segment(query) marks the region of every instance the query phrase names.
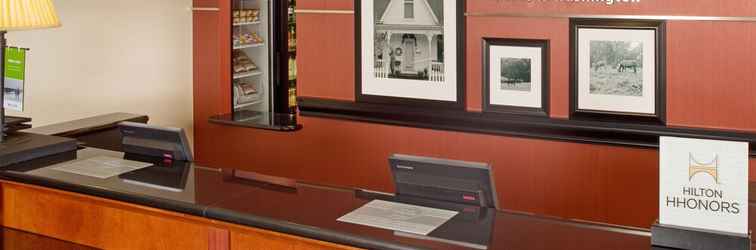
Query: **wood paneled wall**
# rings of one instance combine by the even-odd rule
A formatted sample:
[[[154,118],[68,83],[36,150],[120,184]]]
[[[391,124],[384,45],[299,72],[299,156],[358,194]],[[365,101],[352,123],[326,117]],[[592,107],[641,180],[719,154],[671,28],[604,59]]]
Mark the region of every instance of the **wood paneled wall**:
[[[724,129],[732,129],[756,132],[756,59],[756,22],[670,22],[668,26],[668,93],[668,120],[670,125]],[[752,6],[749,10],[755,10],[756,6]]]
[[[394,191],[386,158],[394,152],[492,163],[495,173],[495,181],[503,208],[555,216],[634,226],[647,227],[657,218],[658,176],[658,155],[657,150],[529,139],[423,129],[308,117],[299,118],[305,129],[295,133],[281,133],[208,124],[206,120],[209,115],[228,112],[228,107],[216,107],[217,100],[227,100],[230,91],[223,89],[218,94],[217,83],[197,84],[195,89],[196,157],[203,165],[238,168],[313,182],[371,189],[388,192]],[[756,76],[750,68],[754,63],[756,24],[739,22],[670,21],[669,26],[668,65],[668,119],[670,125],[723,128],[756,131],[756,88],[752,86]],[[354,15],[346,13],[298,13],[298,91],[301,96],[354,100]],[[568,116],[569,25],[567,18],[531,18],[470,16],[467,20],[467,109],[473,112],[481,110],[481,37],[539,38],[551,40],[551,109],[553,118],[562,119]],[[468,0],[467,7],[469,13],[513,12],[547,14],[570,14],[713,15],[756,16],[756,3],[750,0],[710,1],[694,4],[686,0],[646,1],[636,5],[605,5],[552,2],[525,3],[496,0]],[[353,0],[299,0],[297,9],[318,10],[353,10]],[[754,170],[750,179],[756,180]]]

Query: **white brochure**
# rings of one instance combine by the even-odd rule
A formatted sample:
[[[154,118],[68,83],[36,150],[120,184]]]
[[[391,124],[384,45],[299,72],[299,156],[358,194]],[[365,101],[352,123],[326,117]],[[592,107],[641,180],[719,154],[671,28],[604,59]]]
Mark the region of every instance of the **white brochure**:
[[[459,213],[454,211],[431,208],[405,204],[379,200],[375,200],[337,219],[339,221],[380,228],[417,234],[422,235],[426,235],[442,225]]]

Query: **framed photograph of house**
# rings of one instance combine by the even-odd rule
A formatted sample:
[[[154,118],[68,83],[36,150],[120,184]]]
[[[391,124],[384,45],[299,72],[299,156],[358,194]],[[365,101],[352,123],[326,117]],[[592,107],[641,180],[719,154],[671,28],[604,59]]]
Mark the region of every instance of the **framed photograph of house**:
[[[570,53],[571,97],[571,119],[582,119],[618,122],[665,124],[665,98],[666,88],[665,83],[666,65],[665,22],[656,20],[578,19],[570,19],[570,29],[571,49]]]
[[[549,42],[544,40],[509,39],[496,38],[483,38],[483,107],[484,112],[541,116],[548,116],[549,96]]]
[[[427,107],[464,108],[464,39],[464,0],[356,0],[356,83],[355,94],[358,102],[393,104]]]

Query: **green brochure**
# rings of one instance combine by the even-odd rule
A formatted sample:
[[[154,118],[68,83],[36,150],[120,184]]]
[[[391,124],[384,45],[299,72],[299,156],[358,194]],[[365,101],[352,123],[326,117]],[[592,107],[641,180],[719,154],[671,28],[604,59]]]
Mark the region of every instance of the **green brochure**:
[[[4,95],[4,107],[8,109],[19,111],[23,111],[25,70],[26,50],[18,48],[6,48],[5,53],[5,70],[4,74],[5,80],[5,86],[3,91]]]

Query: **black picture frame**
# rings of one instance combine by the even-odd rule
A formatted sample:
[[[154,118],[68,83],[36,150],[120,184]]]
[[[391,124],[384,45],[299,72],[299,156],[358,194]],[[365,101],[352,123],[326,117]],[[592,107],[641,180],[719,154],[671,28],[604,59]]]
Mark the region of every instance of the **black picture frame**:
[[[666,124],[666,20],[606,19],[577,18],[570,18],[570,119],[577,120],[584,120],[608,122],[617,122],[662,125]],[[581,109],[578,107],[579,95],[578,57],[580,52],[577,45],[579,40],[578,33],[579,29],[614,29],[637,30],[651,30],[655,31],[655,41],[656,45],[655,58],[655,114],[630,113],[605,110],[591,110]]]
[[[362,0],[354,0],[355,20],[355,101],[363,103],[367,103],[386,104],[404,106],[415,108],[428,108],[454,110],[464,110],[466,107],[466,98],[465,51],[465,22],[466,0],[456,0],[450,1],[444,0],[444,2],[453,2],[457,7],[454,21],[457,25],[456,39],[457,45],[456,49],[457,55],[457,88],[456,101],[451,101],[420,99],[400,97],[372,95],[362,93],[362,62],[363,58],[362,53]],[[450,34],[444,34],[445,36]]]
[[[506,114],[517,115],[523,115],[541,117],[549,117],[550,103],[550,41],[542,39],[523,39],[501,38],[482,38],[483,57],[482,62],[483,68],[482,73],[483,85],[482,89],[483,99],[482,107],[484,113]],[[489,65],[490,59],[490,50],[492,46],[505,46],[530,47],[541,48],[541,53],[542,67],[541,71],[542,75],[541,90],[541,108],[526,107],[516,106],[491,104],[490,95],[490,87],[491,82],[490,75],[491,65]]]

